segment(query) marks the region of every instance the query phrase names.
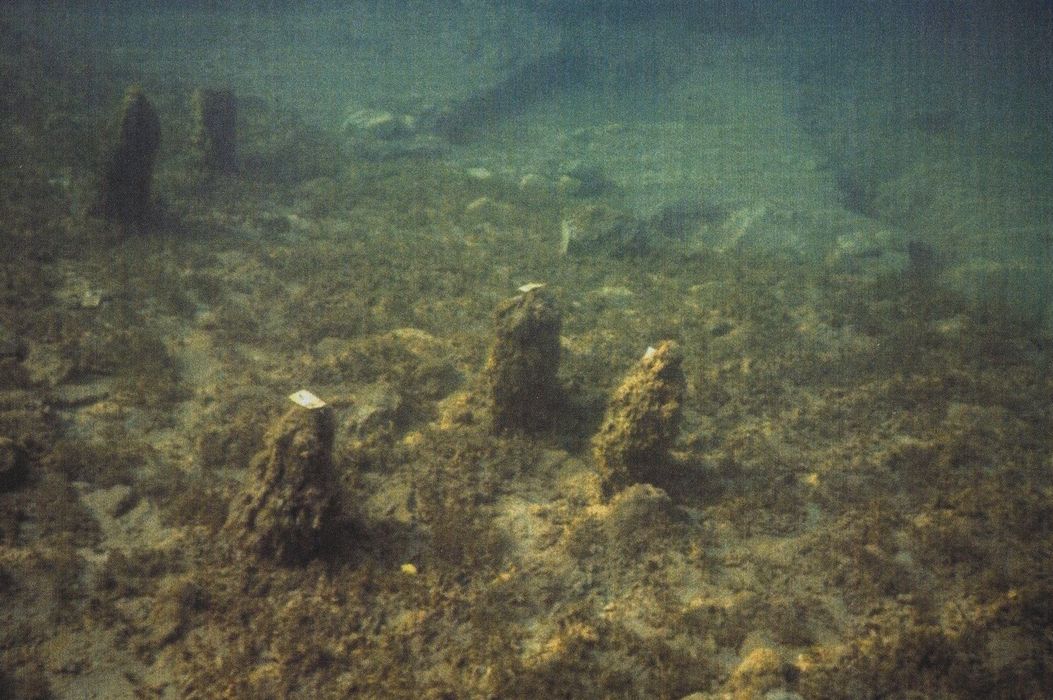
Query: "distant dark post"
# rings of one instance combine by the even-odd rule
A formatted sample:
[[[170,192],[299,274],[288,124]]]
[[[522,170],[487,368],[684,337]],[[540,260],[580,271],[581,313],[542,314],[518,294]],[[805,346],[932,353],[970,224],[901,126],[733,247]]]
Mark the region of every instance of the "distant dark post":
[[[149,213],[151,182],[156,156],[160,143],[160,122],[156,111],[139,86],[131,86],[126,91],[120,112],[118,137],[103,166],[95,212],[107,220],[128,223],[141,223]]]
[[[191,102],[194,122],[193,145],[198,162],[207,173],[233,173],[236,168],[236,100],[233,92],[229,90],[198,89],[194,92]]]

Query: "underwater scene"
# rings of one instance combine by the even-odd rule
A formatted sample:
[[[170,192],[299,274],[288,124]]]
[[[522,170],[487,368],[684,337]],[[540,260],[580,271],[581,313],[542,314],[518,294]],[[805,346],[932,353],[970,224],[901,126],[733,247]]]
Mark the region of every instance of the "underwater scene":
[[[1053,5],[1046,1],[400,0],[190,2],[4,2],[0,25],[0,699],[598,698],[716,700],[1053,698]]]

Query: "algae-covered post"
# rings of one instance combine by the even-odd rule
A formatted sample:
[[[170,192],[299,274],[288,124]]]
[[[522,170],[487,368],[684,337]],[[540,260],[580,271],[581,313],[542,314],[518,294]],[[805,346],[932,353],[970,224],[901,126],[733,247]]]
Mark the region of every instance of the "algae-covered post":
[[[132,86],[127,89],[121,107],[116,141],[112,145],[103,162],[96,202],[92,212],[110,221],[139,224],[145,220],[149,212],[151,184],[156,156],[160,144],[161,132],[159,116],[140,86]]]
[[[21,487],[27,481],[29,466],[29,461],[25,449],[13,439],[6,437],[0,437],[0,493]]]
[[[520,294],[501,303],[495,313],[496,337],[485,370],[492,403],[492,427],[495,432],[519,430],[534,431],[548,427],[553,412],[561,402],[562,392],[557,377],[560,358],[561,315],[550,292],[543,285],[531,284],[520,288]]]
[[[631,484],[650,481],[653,469],[664,461],[679,432],[686,382],[682,369],[682,354],[676,341],[664,341],[655,348],[649,348],[639,362],[627,375],[611,397],[603,424],[593,440],[594,458],[602,483],[604,496],[608,497]]]
[[[298,392],[290,398],[297,404],[273,425],[266,438],[266,447],[254,457],[245,489],[233,502],[224,529],[243,551],[284,564],[300,563],[315,555],[323,532],[334,510],[335,481],[332,464],[332,451],[335,429],[333,409],[311,395],[312,401],[300,400],[306,392]]]
[[[192,95],[191,106],[193,117],[193,129],[192,142],[195,160],[206,173],[233,173],[236,169],[236,123],[237,107],[234,93],[230,90],[196,89]]]

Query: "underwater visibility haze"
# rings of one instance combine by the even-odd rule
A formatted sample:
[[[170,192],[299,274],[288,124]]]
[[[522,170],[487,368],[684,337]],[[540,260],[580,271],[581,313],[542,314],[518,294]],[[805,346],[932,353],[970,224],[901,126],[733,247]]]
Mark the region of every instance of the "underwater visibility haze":
[[[0,698],[658,698],[685,700],[1053,697],[1053,7],[1047,2],[753,2],[745,0],[493,0],[165,3],[140,1],[6,2],[0,17],[0,666]]]

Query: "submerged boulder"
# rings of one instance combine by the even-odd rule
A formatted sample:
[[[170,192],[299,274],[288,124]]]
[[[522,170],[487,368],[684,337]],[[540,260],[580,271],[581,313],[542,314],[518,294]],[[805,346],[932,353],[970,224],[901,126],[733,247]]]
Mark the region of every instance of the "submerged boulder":
[[[332,463],[332,451],[335,427],[334,413],[329,406],[307,407],[298,404],[276,422],[265,438],[265,448],[253,458],[244,491],[234,500],[224,529],[243,551],[284,564],[300,563],[315,555],[324,529],[333,511],[335,486]]]
[[[646,250],[647,244],[645,230],[639,221],[629,214],[602,204],[589,204],[577,208],[570,212],[561,222],[561,251],[564,255],[581,256],[608,256],[618,258],[641,254]]]
[[[681,367],[682,355],[676,341],[664,341],[655,348],[649,348],[634,368],[630,371],[611,397],[603,424],[593,440],[594,460],[602,482],[604,496],[608,497],[631,484],[651,481],[652,470],[663,461],[679,433],[683,399],[686,392],[686,381]]]
[[[522,293],[501,303],[495,313],[496,337],[485,371],[492,404],[493,431],[498,432],[513,430],[533,431],[544,428],[549,424],[552,412],[561,403],[562,391],[557,378],[560,356],[561,315],[551,294],[541,285],[528,285],[520,289]]]

